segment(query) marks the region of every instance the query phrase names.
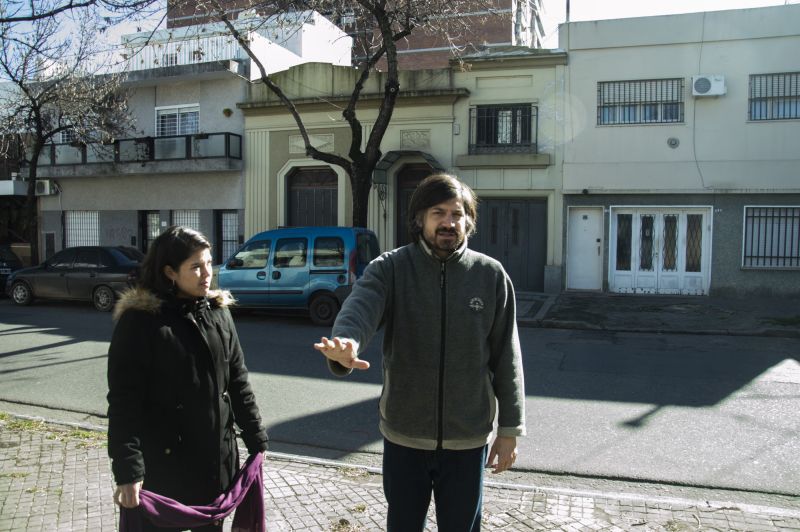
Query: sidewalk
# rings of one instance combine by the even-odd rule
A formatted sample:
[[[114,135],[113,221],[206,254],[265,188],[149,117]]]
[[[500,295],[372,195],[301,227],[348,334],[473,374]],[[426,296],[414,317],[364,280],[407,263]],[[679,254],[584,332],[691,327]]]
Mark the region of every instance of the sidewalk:
[[[762,336],[800,338],[800,298],[756,297],[740,298],[701,296],[617,294],[577,292],[565,292],[557,295],[530,293],[518,293],[518,321],[521,326],[637,332]]]
[[[0,414],[0,531],[114,531],[119,515],[111,497],[113,487],[103,432],[14,417]],[[652,531],[777,531],[800,530],[800,510],[738,503],[730,501],[699,501],[621,493],[608,493],[486,482],[483,530]],[[383,530],[386,510],[379,472],[369,468],[275,453],[269,453],[264,468],[267,531],[302,530],[347,532]],[[431,511],[428,530],[435,530],[435,516]],[[224,530],[231,529],[229,517]]]

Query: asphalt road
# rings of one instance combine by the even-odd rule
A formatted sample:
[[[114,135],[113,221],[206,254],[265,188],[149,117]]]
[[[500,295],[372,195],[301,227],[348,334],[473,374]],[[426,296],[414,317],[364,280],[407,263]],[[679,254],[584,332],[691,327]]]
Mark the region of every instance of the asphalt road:
[[[524,354],[529,435],[519,440],[518,470],[590,477],[624,479],[800,495],[800,363],[800,341],[777,338],[637,334],[524,328],[520,330]],[[377,426],[377,399],[380,392],[378,336],[364,357],[374,362],[371,370],[343,379],[332,377],[311,344],[329,330],[314,326],[305,318],[255,314],[236,317],[255,391],[276,449],[336,459],[354,459],[379,464],[381,441]],[[39,304],[21,309],[5,299],[0,300],[0,400],[20,409],[36,406],[103,417],[105,412],[105,376],[107,347],[113,325],[110,317],[82,304]]]

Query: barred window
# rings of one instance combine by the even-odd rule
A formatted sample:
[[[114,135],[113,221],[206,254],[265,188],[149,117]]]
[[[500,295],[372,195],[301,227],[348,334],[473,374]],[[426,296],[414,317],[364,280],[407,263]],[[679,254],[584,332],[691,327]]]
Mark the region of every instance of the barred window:
[[[771,207],[758,206],[754,207],[745,207],[743,255],[743,268],[800,268],[800,207],[795,206],[783,207]]]
[[[800,72],[786,73],[751,75],[749,79],[749,120],[755,121],[768,120],[800,119]]]
[[[200,223],[199,210],[172,210],[171,215],[172,225],[187,227],[200,232]]]
[[[163,136],[196,134],[199,130],[199,107],[194,105],[169,108],[156,109],[156,135],[159,137]]]
[[[66,211],[64,214],[64,219],[65,241],[66,247],[83,246],[95,246],[99,245],[98,215],[98,211]]]
[[[599,82],[597,83],[597,125],[668,123],[680,123],[684,121],[684,78],[666,79]]]
[[[511,104],[507,105],[491,105],[474,107],[470,109],[470,129],[469,154],[494,153],[536,153],[538,114],[538,107],[528,104]]]

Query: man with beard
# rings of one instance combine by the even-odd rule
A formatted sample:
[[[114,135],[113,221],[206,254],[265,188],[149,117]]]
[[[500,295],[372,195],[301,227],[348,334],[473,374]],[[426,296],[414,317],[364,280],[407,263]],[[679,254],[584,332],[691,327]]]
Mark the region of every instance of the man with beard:
[[[483,471],[488,466],[497,474],[510,468],[517,457],[516,438],[525,434],[524,385],[520,348],[516,324],[514,290],[510,279],[498,261],[467,248],[467,238],[475,232],[478,204],[474,192],[452,175],[436,174],[422,181],[411,198],[408,223],[412,243],[384,254],[370,264],[344,304],[334,324],[331,339],[323,337],[314,347],[325,355],[332,373],[346,376],[354,369],[367,370],[370,364],[357,356],[381,324],[385,327],[383,347],[383,388],[380,400],[380,429],[384,437],[383,474],[385,495],[388,503],[387,528],[390,532],[423,531],[432,492],[434,494],[438,530],[457,532],[480,530]],[[497,424],[496,437],[489,448],[495,420]]]

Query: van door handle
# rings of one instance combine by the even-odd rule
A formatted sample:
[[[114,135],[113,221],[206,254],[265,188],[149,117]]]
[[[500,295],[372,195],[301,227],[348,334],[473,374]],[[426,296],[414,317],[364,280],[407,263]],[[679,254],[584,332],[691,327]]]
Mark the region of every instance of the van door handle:
[[[277,280],[281,278],[281,272],[279,271],[273,271],[272,274],[272,278],[273,280]]]
[[[258,280],[262,280],[266,279],[266,272],[262,271],[259,271],[257,274],[257,278]]]

